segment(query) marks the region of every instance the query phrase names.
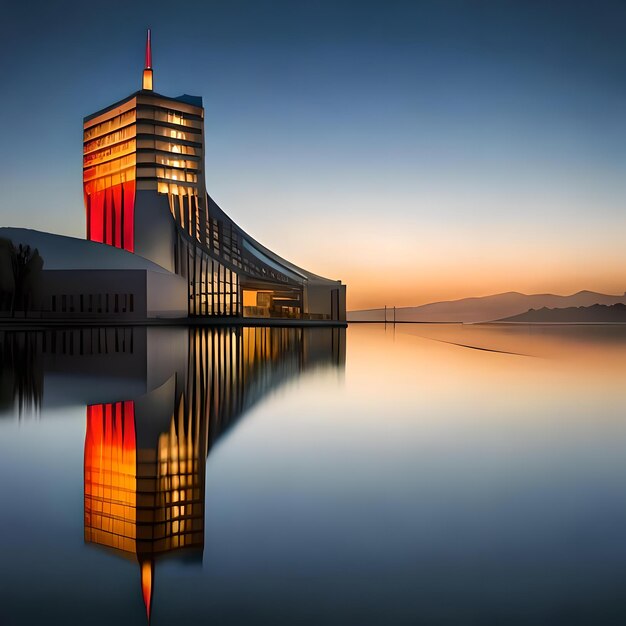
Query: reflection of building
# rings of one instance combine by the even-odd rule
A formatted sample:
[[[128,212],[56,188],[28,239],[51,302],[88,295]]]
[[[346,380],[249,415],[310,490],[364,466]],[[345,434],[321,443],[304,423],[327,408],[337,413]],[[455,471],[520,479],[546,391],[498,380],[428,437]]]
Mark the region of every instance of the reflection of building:
[[[244,328],[240,330],[195,329],[188,332],[188,371],[173,376],[164,384],[136,400],[88,406],[85,448],[85,541],[110,548],[139,562],[142,591],[149,618],[151,605],[155,558],[184,549],[202,551],[204,536],[204,492],[205,458],[212,443],[242,412],[274,386],[315,364],[341,364],[345,358],[343,332],[339,329]]]
[[[159,435],[156,447],[138,447],[135,427],[135,407],[132,401],[87,406],[84,473],[85,487],[85,541],[110,548],[138,561],[140,566],[142,592],[148,616],[150,615],[155,557],[177,549],[194,548],[202,550],[204,539],[204,493],[205,437],[201,431],[202,421],[178,410],[172,415],[169,429]]]
[[[137,561],[140,567],[142,592],[148,616],[150,612],[156,559],[184,551],[201,555],[204,541],[204,505],[205,459],[215,440],[248,408],[275,386],[312,367],[343,364],[345,357],[344,331],[339,329],[265,328],[197,329],[185,331],[188,337],[186,356],[171,363],[175,371],[164,384],[133,400],[88,405],[87,410],[87,429],[85,443],[85,541],[111,549],[123,556]]]
[[[202,558],[204,542],[205,476],[206,458],[213,444],[251,407],[273,389],[309,370],[332,367],[341,370],[345,362],[345,329],[296,327],[148,328],[139,326],[128,328],[64,328],[33,332],[13,331],[0,332],[1,377],[0,406],[11,411],[15,402],[21,407],[55,407],[83,403],[87,405],[84,459],[84,542],[105,548],[138,564],[143,595],[149,617],[156,565],[160,559],[169,557]]]
[[[285,318],[345,323],[345,287],[340,281],[328,280],[295,266],[258,243],[231,220],[206,192],[204,178],[204,110],[200,96],[167,97],[154,92],[150,37],[149,33],[142,89],[84,119],[83,178],[87,242],[20,229],[0,229],[0,236],[38,249],[44,261],[43,293],[32,297],[45,317],[66,318],[131,318],[178,317]]]

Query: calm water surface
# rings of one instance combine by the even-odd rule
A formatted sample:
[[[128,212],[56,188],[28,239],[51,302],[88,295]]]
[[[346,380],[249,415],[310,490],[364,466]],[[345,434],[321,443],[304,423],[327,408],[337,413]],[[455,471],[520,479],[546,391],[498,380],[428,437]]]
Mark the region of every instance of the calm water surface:
[[[33,333],[0,332],[0,624],[147,624],[180,624],[481,625],[626,624],[626,327],[521,327],[430,325],[354,325],[347,329],[90,329]]]

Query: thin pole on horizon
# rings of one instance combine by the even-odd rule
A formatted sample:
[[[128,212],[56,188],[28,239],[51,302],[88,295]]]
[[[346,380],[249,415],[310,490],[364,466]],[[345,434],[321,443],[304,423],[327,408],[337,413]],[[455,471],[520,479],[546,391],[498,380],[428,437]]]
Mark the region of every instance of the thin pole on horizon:
[[[387,305],[385,305],[384,308],[384,321],[386,327],[387,319]]]
[[[393,321],[395,327],[396,321],[396,307],[394,304],[393,311]]]

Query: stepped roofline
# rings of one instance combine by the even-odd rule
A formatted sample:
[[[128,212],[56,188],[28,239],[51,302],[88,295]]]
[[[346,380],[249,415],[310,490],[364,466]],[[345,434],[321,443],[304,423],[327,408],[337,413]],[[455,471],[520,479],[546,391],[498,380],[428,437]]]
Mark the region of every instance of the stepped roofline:
[[[168,96],[149,90],[141,89],[136,91],[112,104],[84,117],[82,121],[87,122],[100,116],[116,108],[137,97],[142,95],[174,102],[185,104],[199,108],[203,108],[203,100],[201,96],[197,96],[185,94],[175,97]]]

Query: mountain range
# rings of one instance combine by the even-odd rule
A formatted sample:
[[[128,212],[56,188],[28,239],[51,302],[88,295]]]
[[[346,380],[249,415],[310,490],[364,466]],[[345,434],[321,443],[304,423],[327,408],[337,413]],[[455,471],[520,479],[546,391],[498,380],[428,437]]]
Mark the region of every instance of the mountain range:
[[[476,297],[432,303],[414,307],[402,307],[396,309],[396,322],[454,322],[475,323],[492,321],[527,313],[531,309],[561,309],[583,307],[590,307],[597,304],[605,305],[626,304],[626,293],[621,295],[611,295],[588,291],[582,291],[566,296],[551,294],[524,294],[517,292],[510,292],[481,297]],[[348,321],[384,321],[384,309],[348,311]],[[387,308],[387,321],[393,321],[393,310]]]
[[[539,323],[626,323],[626,304],[618,303],[613,305],[596,304],[586,307],[550,308],[532,309],[523,313],[497,321],[504,322]]]

